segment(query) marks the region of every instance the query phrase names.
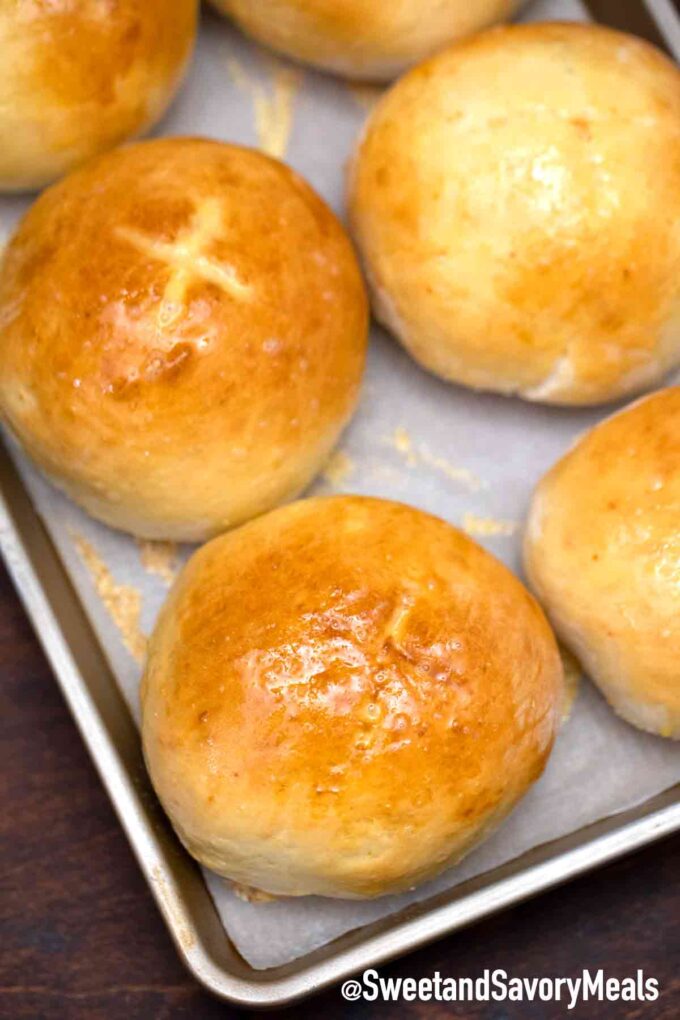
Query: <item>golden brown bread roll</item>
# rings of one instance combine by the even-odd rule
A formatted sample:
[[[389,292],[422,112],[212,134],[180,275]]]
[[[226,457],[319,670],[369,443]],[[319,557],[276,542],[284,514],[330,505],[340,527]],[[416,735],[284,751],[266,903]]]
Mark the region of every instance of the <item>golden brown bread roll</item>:
[[[349,191],[350,218],[369,274],[377,316],[424,366],[444,378],[475,387],[557,404],[593,404],[644,388],[680,362],[680,70],[644,41],[594,25],[544,23],[493,29],[451,47],[403,77],[377,104],[355,157]]]
[[[297,60],[349,78],[384,81],[395,77],[413,63],[424,58],[448,42],[505,19],[521,6],[524,0],[415,0],[401,0],[397,3],[377,0],[210,0],[217,9],[231,16],[242,29],[261,43]]]
[[[346,234],[328,207],[290,168],[255,151],[201,139],[163,139],[139,144],[101,157],[44,193],[23,219],[0,264],[0,410],[29,455],[75,500],[106,523],[145,537],[197,541],[266,510],[302,490],[323,463],[355,404],[364,360],[367,328],[367,302],[357,263]]]
[[[39,188],[88,159],[146,130],[160,118],[178,87],[194,44],[198,0],[143,0],[115,0],[83,0],[74,4],[71,0],[3,0],[0,7],[0,191]]]
[[[562,640],[569,646],[620,716],[640,728],[667,737],[680,738],[680,386],[660,391],[627,407],[589,432],[541,481],[533,498],[525,538],[525,560],[528,576]]]
[[[554,638],[538,605],[509,571],[462,533],[442,521],[404,505],[359,496],[307,500],[282,508],[215,540],[195,553],[170,595],[152,637],[142,690],[143,748],[153,784],[183,843],[199,861],[228,878],[272,894],[370,898],[410,887],[455,863],[498,824],[543,770],[562,709],[562,667]]]

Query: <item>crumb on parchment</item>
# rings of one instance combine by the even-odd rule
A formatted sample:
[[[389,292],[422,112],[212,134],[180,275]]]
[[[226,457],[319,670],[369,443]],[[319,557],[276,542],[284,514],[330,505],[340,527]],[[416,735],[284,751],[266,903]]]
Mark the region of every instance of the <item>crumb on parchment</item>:
[[[143,568],[150,574],[160,577],[168,587],[172,585],[179,571],[178,553],[177,544],[169,541],[147,540],[137,539],[136,542]]]
[[[97,592],[106,610],[119,632],[125,646],[138,663],[143,662],[146,653],[147,639],[140,626],[142,599],[141,592],[134,586],[121,584],[116,581],[107,565],[92,544],[83,536],[76,532],[70,532],[81,560],[89,572]]]
[[[238,89],[250,98],[253,110],[255,131],[259,148],[268,155],[282,159],[286,154],[293,123],[293,109],[295,97],[302,82],[303,72],[299,69],[282,62],[271,56],[267,61],[269,69],[269,88],[254,76],[237,59],[230,59],[227,66],[232,80]]]
[[[435,454],[422,442],[415,443],[405,427],[399,425],[394,431],[391,438],[391,443],[395,450],[401,454],[409,468],[421,465],[441,473],[450,480],[463,485],[471,491],[478,491],[486,486],[470,469],[455,465],[446,459]]]
[[[475,536],[489,537],[494,536],[512,536],[517,531],[519,526],[518,522],[479,516],[467,511],[463,516],[462,524],[462,528],[468,535]]]
[[[329,459],[322,473],[322,479],[329,484],[335,486],[339,485],[346,481],[353,472],[355,467],[354,463],[348,454],[341,450],[336,450]]]
[[[570,717],[581,686],[583,674],[580,664],[568,649],[558,642],[559,649],[562,660],[564,672],[564,697],[562,715],[562,722],[565,723]]]
[[[263,903],[276,901],[278,897],[260,890],[235,882],[228,882],[232,890],[237,897],[242,900],[249,903]]]

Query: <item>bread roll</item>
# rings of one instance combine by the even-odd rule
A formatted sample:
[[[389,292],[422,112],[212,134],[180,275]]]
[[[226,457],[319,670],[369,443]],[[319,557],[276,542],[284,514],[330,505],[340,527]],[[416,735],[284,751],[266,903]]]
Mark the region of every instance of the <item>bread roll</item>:
[[[147,129],[160,118],[175,93],[192,49],[196,30],[197,0],[143,0],[116,0],[115,4],[104,0],[49,0],[5,0],[0,7],[0,192],[39,188],[88,159]]]
[[[0,410],[29,455],[76,501],[99,520],[143,537],[198,541],[265,511],[302,490],[324,462],[355,404],[364,362],[368,307],[355,256],[344,231],[327,206],[290,168],[257,152],[208,140],[175,138],[146,142],[102,156],[45,192],[23,219],[0,264]]]
[[[680,361],[680,70],[644,41],[593,25],[543,23],[494,29],[453,46],[408,74],[377,104],[355,158],[349,189],[351,219],[372,285],[376,314],[422,365],[441,377],[474,387],[556,404],[592,404],[646,387]]]
[[[562,640],[569,646],[619,715],[635,726],[666,737],[680,738],[680,387],[675,386],[638,401],[594,428],[542,479],[533,498],[525,537],[525,559],[528,576]]]
[[[404,505],[358,496],[307,500],[282,508],[215,540],[195,553],[173,589],[152,637],[142,689],[143,747],[153,784],[186,848],[203,864],[230,879],[273,894],[364,898],[406,889],[454,864],[499,823],[544,769],[562,710],[562,668],[554,638],[538,605],[509,571],[462,533],[442,521]]]
[[[241,28],[261,43],[297,60],[349,78],[382,81],[392,79],[412,64],[424,58],[448,42],[505,19],[521,6],[524,0],[421,0],[401,0],[397,3],[380,0],[212,0],[213,6],[232,17]]]

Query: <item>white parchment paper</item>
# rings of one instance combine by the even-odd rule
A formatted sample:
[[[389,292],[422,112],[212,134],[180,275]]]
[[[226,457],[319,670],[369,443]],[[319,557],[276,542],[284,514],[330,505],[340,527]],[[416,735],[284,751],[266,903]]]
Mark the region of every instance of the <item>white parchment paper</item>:
[[[606,412],[548,408],[469,391],[441,383],[419,369],[397,345],[376,327],[373,332],[361,404],[325,476],[315,483],[312,492],[360,492],[409,502],[464,527],[514,570],[519,570],[519,531],[533,485],[578,434],[600,419]],[[228,934],[247,961],[259,969],[287,962],[344,933],[513,859],[529,849],[632,806],[680,781],[680,746],[638,732],[617,719],[588,683],[582,685],[546,772],[501,830],[458,868],[411,893],[366,903],[312,899],[251,903],[240,899],[222,879],[205,875]],[[288,65],[253,46],[215,16],[205,15],[194,65],[184,90],[159,131],[164,134],[202,134],[263,147],[289,161],[342,214],[343,168],[361,124],[379,92],[374,87],[359,88]],[[92,620],[135,718],[140,718],[137,699],[140,665],[126,645],[136,650],[151,627],[166,593],[175,554],[164,547],[150,548],[94,522],[50,486],[15,452],[20,470]],[[524,19],[585,18],[584,8],[574,0],[544,0],[528,7]],[[9,232],[29,200],[0,199],[0,239]],[[190,552],[177,550],[177,563]]]

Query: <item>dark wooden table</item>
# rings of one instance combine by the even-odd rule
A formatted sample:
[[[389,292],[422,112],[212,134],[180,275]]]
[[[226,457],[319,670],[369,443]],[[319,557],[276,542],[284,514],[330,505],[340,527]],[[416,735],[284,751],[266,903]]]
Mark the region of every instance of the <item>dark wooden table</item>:
[[[0,909],[0,1017],[9,1020],[117,1020],[231,1017],[239,1013],[202,992],[181,965],[9,581],[3,572],[0,576],[0,687],[2,727],[2,901]],[[654,1004],[596,1003],[568,1012],[565,1005],[348,1004],[336,988],[286,1012],[287,1016],[362,1017],[413,1017],[504,1018],[610,1017],[676,1020],[680,1017],[680,838],[658,844],[569,885],[407,957],[382,970],[383,975],[426,976],[437,970],[447,976],[478,976],[486,968],[501,967],[515,976],[575,976],[585,967],[623,978],[641,968],[661,981],[662,995]]]

